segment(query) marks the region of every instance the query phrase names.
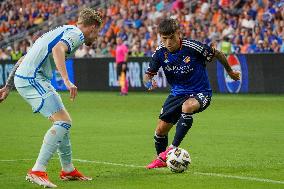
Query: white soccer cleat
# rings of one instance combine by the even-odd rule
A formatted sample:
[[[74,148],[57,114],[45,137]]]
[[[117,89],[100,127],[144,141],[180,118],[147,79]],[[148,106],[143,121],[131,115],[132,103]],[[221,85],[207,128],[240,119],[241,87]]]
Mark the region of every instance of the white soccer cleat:
[[[35,183],[39,185],[44,187],[45,188],[53,188],[57,187],[56,185],[49,181],[48,177],[46,172],[39,171],[35,171],[29,170],[26,176],[26,180],[30,182]]]

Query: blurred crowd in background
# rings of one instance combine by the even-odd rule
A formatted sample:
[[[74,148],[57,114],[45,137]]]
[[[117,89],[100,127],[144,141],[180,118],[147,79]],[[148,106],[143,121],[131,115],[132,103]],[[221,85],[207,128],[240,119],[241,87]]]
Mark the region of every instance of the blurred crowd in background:
[[[175,18],[179,21],[182,34],[182,37],[197,40],[207,44],[215,43],[218,49],[222,51],[226,54],[237,53],[284,53],[284,0],[202,0],[198,1],[190,0],[119,0],[115,1],[111,1],[110,5],[99,9],[104,18],[104,23],[97,41],[92,47],[83,46],[79,48],[75,54],[76,57],[115,57],[116,39],[120,37],[129,49],[129,56],[139,57],[146,56],[151,56],[153,52],[160,43],[159,35],[157,33],[157,25],[162,18],[169,17]],[[86,4],[84,0],[17,0],[13,1],[3,1],[0,6],[0,40],[12,36],[36,26],[54,16],[65,14]],[[9,59],[16,60],[26,53],[38,36],[31,34],[21,41],[17,42],[4,48],[0,47],[0,59]],[[65,24],[76,24],[76,17],[70,17]]]

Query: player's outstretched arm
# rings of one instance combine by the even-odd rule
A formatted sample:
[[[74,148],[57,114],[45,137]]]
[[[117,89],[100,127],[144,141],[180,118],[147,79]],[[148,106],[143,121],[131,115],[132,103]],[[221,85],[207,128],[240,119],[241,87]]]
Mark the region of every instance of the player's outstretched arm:
[[[53,47],[52,52],[55,63],[58,70],[67,88],[70,92],[70,99],[73,101],[75,98],[77,94],[77,88],[69,79],[67,71],[65,64],[65,54],[68,50],[68,46],[63,42],[60,41]]]
[[[6,99],[8,97],[10,90],[7,86],[4,86],[4,87],[0,89],[0,103]]]
[[[239,80],[240,80],[240,73],[236,71],[232,70],[232,69],[229,64],[225,55],[221,51],[215,50],[215,56],[221,63],[224,67],[228,74],[232,79],[236,81]]]
[[[143,82],[145,87],[150,91],[156,88],[157,88],[157,84],[155,80],[154,80],[152,75],[146,73],[143,78]]]
[[[8,96],[11,89],[13,88],[14,84],[14,79],[15,73],[17,69],[22,61],[24,57],[24,56],[20,58],[14,66],[11,72],[10,73],[8,78],[4,87],[0,89],[0,103],[5,100]]]

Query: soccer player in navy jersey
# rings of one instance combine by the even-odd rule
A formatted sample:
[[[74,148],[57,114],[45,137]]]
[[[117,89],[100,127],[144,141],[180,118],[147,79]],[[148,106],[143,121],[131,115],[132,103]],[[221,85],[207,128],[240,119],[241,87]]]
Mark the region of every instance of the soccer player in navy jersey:
[[[220,61],[229,75],[234,80],[240,80],[240,73],[235,71],[230,67],[224,54],[213,47],[209,46],[198,41],[187,39],[181,39],[180,36],[179,24],[175,19],[169,18],[165,18],[160,23],[158,27],[158,31],[161,38],[161,44],[154,53],[148,68],[144,76],[144,84],[150,91],[157,87],[155,80],[153,78],[157,73],[160,67],[162,67],[168,82],[171,87],[171,91],[162,108],[159,118],[154,137],[156,151],[158,156],[147,167],[148,169],[164,167],[166,166],[166,156],[169,150],[178,147],[192,125],[193,121],[192,115],[203,111],[209,106],[212,94],[212,90],[209,81],[206,69],[206,64],[216,58]],[[172,127],[172,126],[176,124],[176,132],[172,143],[167,149],[168,143],[168,133]]]

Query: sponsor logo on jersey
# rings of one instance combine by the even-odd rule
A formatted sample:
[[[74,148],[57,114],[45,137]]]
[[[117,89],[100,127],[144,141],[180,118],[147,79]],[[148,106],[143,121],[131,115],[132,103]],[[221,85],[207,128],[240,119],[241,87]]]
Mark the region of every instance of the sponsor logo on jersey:
[[[185,74],[189,73],[195,69],[192,68],[188,65],[181,66],[179,65],[180,66],[174,65],[167,65],[165,68],[166,71],[173,72],[175,74]]]

